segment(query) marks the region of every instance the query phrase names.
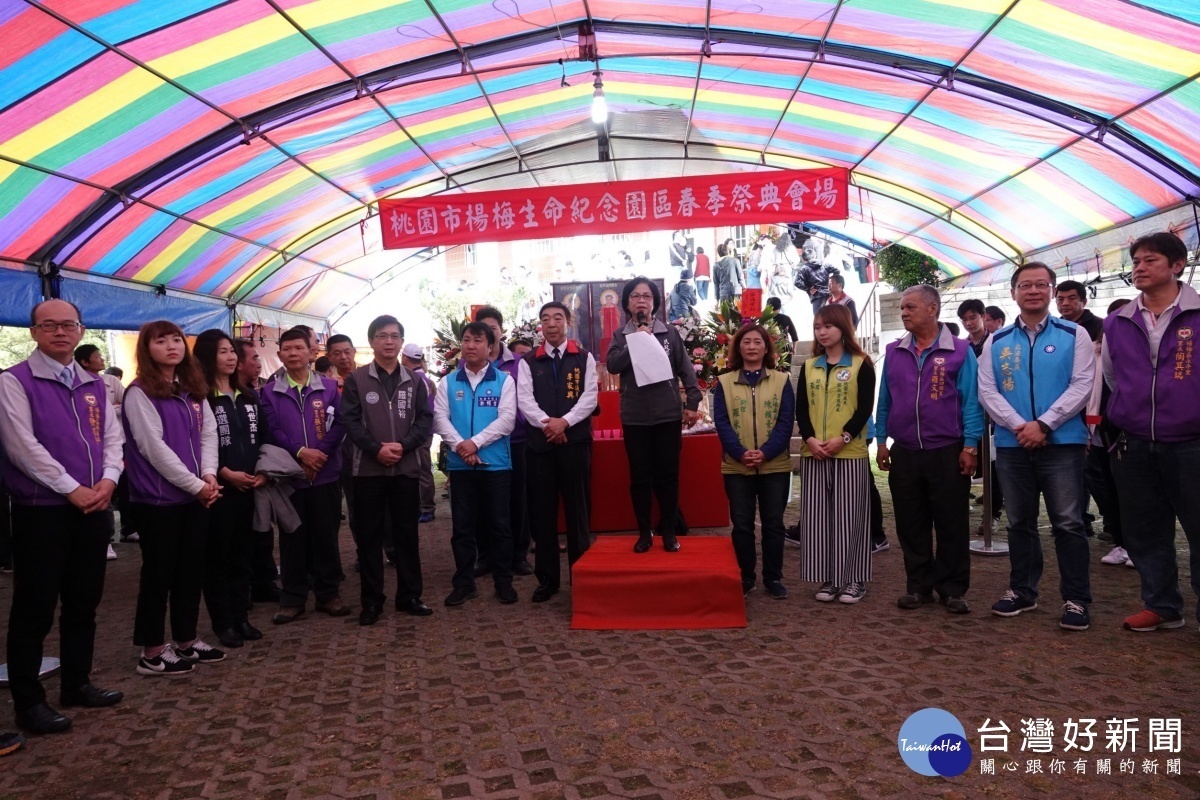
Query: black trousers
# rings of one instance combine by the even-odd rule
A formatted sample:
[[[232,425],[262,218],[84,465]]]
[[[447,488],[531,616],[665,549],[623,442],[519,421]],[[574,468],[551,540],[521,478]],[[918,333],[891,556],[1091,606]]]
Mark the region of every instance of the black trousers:
[[[134,625],[134,645],[155,648],[165,643],[164,623],[169,604],[172,637],[175,642],[187,642],[195,639],[204,575],[209,513],[197,500],[179,505],[160,506],[138,503],[132,503],[139,530],[142,562]]]
[[[353,477],[349,468],[345,468],[339,478],[339,485],[341,493],[345,500],[346,521],[356,548],[359,544],[356,510],[356,496]]]
[[[224,486],[222,497],[209,509],[209,527],[207,539],[203,595],[214,632],[219,633],[247,620],[246,605],[251,575],[251,558],[254,544],[252,526],[254,502],[252,492],[241,492],[231,486]]]
[[[881,496],[872,473],[872,477],[869,484],[870,506],[871,544],[876,545],[885,543],[887,539],[883,523],[883,512]]]
[[[95,613],[102,596],[105,576],[108,523],[104,511],[85,515],[72,505],[39,507],[14,505],[12,514],[13,530],[13,593],[7,641],[7,657],[10,687],[15,709],[21,711],[45,701],[45,692],[38,678],[45,639],[53,625],[55,609],[61,599],[60,634],[61,687],[68,690],[87,684],[92,666],[95,632]]]
[[[1088,492],[1095,501],[1103,521],[1103,526],[1111,535],[1115,546],[1124,546],[1118,491],[1110,464],[1110,454],[1104,446],[1094,444],[1088,447],[1085,462],[1085,481]]]
[[[541,586],[556,589],[561,585],[561,558],[558,547],[558,528],[557,521],[560,498],[565,509],[568,565],[573,566],[591,544],[589,513],[591,442],[555,445],[550,451],[540,452],[532,450],[527,451],[527,494],[532,532],[536,545],[534,572]]]
[[[254,590],[261,591],[276,585],[279,574],[274,554],[275,540],[275,535],[272,529],[264,531],[252,531],[251,560],[251,585]]]
[[[527,559],[530,547],[532,529],[526,492],[527,468],[527,448],[524,441],[515,443],[510,442],[510,453],[512,466],[510,484],[509,519],[512,536],[512,566]],[[490,564],[491,543],[488,538],[490,529],[488,519],[481,517],[476,531],[479,560]]]
[[[682,444],[682,430],[680,420],[648,426],[624,425],[624,442],[630,469],[630,495],[639,531],[644,536],[651,532],[652,495],[658,498],[660,513],[660,533],[675,533],[678,508],[679,461]]]
[[[363,608],[381,608],[386,599],[383,558],[384,542],[391,544],[397,576],[396,603],[421,598],[423,587],[419,547],[419,479],[400,476],[379,476],[375,477],[354,477],[353,492],[358,523],[357,539],[361,578],[361,603]]]
[[[450,471],[452,488],[451,493],[452,529],[451,542],[455,563],[452,585],[456,588],[471,589],[475,587],[474,567],[478,555],[477,532],[480,526],[487,526],[490,551],[482,556],[491,562],[494,585],[498,588],[512,585],[512,536],[509,517],[510,470],[495,471],[467,469]]]
[[[897,536],[903,552],[907,581],[907,592],[925,595],[936,591],[943,597],[962,597],[969,588],[970,568],[969,511],[970,477],[960,473],[958,461],[963,445],[955,444],[928,450],[909,450],[896,444],[891,450],[892,467],[889,474]]]
[[[342,575],[338,542],[341,511],[341,493],[337,480],[325,484],[296,489],[290,498],[301,521],[301,526],[290,534],[280,530],[279,543],[282,588],[280,603],[282,607],[304,607],[310,587],[318,603],[326,603],[338,596]]]
[[[0,485],[0,565],[12,566],[12,526],[10,496],[5,486]]]

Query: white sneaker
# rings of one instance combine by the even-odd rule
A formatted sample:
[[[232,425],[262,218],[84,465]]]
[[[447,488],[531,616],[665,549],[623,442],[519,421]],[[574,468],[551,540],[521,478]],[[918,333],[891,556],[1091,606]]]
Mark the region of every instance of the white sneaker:
[[[108,561],[115,560],[118,558],[117,554],[113,548],[112,544],[109,544],[107,550],[107,554],[106,558]]]
[[[1120,546],[1114,546],[1109,553],[1101,558],[1101,562],[1105,564],[1116,565],[1121,565],[1126,563],[1128,556],[1124,548]]]

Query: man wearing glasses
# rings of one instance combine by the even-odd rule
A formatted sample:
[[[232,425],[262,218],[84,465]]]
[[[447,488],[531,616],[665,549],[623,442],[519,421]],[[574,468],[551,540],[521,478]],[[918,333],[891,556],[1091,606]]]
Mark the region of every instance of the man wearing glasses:
[[[382,551],[385,537],[393,544],[397,574],[396,610],[420,617],[433,613],[421,598],[423,589],[418,540],[420,449],[430,435],[434,424],[425,381],[401,365],[399,359],[403,344],[403,327],[394,316],[382,315],[371,322],[367,333],[375,356],[371,363],[355,370],[345,380],[342,401],[345,428],[355,447],[351,459],[361,574],[361,596],[360,625],[371,625],[378,621],[385,601]],[[385,521],[391,524],[385,532]]]
[[[997,465],[1008,515],[1010,587],[992,609],[994,615],[1012,617],[1036,609],[1043,559],[1038,529],[1039,495],[1044,498],[1052,529],[1060,575],[1060,591],[1064,604],[1059,626],[1068,630],[1087,630],[1090,624],[1089,550],[1083,519],[1087,496],[1084,484],[1084,462],[1088,433],[1083,414],[1094,380],[1094,349],[1088,331],[1074,323],[1049,316],[1056,283],[1055,273],[1042,262],[1029,262],[1017,268],[1011,277],[1012,296],[1021,311],[1016,321],[989,337],[979,361],[979,399],[996,424]]]
[[[121,702],[122,692],[101,690],[90,683],[96,625],[94,616],[103,592],[110,521],[105,513],[122,470],[124,436],[101,379],[74,362],[73,353],[84,332],[76,306],[56,298],[35,305],[31,315],[31,334],[38,346],[29,358],[0,376],[0,431],[10,466],[5,476],[12,498],[14,585],[7,646],[9,678],[17,724],[33,733],[46,734],[67,731],[72,721],[49,706],[38,676],[43,654],[43,642],[52,627],[56,605],[61,601],[60,629],[62,678],[60,696],[61,706],[105,707]]]

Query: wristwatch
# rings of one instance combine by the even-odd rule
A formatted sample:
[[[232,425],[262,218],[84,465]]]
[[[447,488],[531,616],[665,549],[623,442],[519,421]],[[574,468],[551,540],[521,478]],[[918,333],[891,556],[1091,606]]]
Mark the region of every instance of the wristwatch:
[[[849,444],[853,437],[847,432],[845,430],[842,434],[842,439],[845,444]]]
[[[1037,423],[1043,434],[1049,436],[1053,430],[1046,423],[1040,420],[1037,420]]]
[[[962,450],[972,456],[978,456],[978,448],[974,447],[964,447]]]

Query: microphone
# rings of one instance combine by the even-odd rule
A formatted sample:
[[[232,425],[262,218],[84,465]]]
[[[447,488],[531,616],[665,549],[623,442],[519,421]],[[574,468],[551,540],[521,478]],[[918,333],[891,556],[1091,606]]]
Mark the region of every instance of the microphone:
[[[639,327],[647,324],[646,316],[643,311],[638,311],[636,315],[637,323]]]

